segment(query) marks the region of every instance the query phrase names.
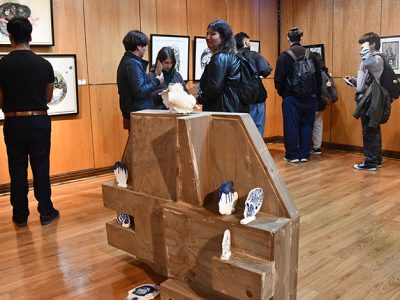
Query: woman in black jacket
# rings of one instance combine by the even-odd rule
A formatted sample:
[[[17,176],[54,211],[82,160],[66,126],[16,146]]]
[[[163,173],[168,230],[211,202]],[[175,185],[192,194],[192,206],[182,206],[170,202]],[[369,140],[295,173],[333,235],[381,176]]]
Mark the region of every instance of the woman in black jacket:
[[[162,47],[158,53],[156,62],[160,62],[162,70],[161,71],[164,77],[164,83],[159,86],[152,94],[153,104],[154,102],[154,108],[159,109],[167,109],[162,102],[162,97],[158,94],[167,88],[169,84],[178,83],[182,84],[185,91],[188,92],[186,85],[181,75],[176,68],[176,63],[177,65],[174,49],[170,47]],[[157,70],[158,66],[157,65],[153,65],[148,75],[149,78],[153,81],[156,76],[160,71]]]
[[[198,103],[203,105],[203,111],[209,111],[236,112],[249,112],[249,105],[241,103],[235,90],[240,81],[240,61],[236,55],[236,48],[233,33],[230,26],[224,20],[217,20],[210,23],[207,30],[206,41],[208,46],[213,54],[210,61],[204,71],[200,80],[200,89],[201,93],[197,99]]]

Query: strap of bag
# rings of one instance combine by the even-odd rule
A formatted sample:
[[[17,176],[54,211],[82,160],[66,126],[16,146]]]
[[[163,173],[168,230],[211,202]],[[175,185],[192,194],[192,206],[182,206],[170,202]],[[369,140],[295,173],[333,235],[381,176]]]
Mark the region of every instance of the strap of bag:
[[[309,59],[310,57],[310,49],[308,48],[306,48],[305,53],[305,59]]]
[[[297,61],[298,58],[296,56],[293,51],[289,49],[289,50],[286,51],[287,55],[288,53],[294,61]]]

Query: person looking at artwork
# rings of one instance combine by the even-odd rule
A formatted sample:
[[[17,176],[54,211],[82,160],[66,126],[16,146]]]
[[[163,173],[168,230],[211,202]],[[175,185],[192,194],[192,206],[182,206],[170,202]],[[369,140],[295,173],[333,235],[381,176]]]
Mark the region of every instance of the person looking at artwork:
[[[175,54],[173,48],[169,47],[162,47],[158,53],[157,58],[157,64],[153,65],[149,73],[149,78],[153,81],[156,77],[162,73],[164,78],[164,83],[159,86],[156,90],[152,92],[152,97],[155,108],[160,109],[167,109],[162,102],[162,97],[158,94],[168,87],[169,84],[178,83],[182,84],[184,91],[188,92],[186,85],[180,73],[176,69],[176,59]]]
[[[47,113],[49,103],[52,98],[55,78],[53,68],[48,61],[32,52],[29,44],[31,40],[32,26],[28,19],[24,17],[16,17],[7,22],[7,29],[12,48],[11,52],[0,60],[0,106],[3,110],[5,117],[3,129],[8,158],[9,175],[11,180],[10,193],[10,200],[12,207],[12,219],[16,226],[25,227],[29,216],[27,167],[29,158],[33,176],[34,195],[38,203],[37,209],[40,215],[40,221],[43,226],[49,224],[59,217],[59,211],[54,208],[51,198],[51,189],[49,173],[50,155],[51,121]]]
[[[257,72],[257,73],[261,78],[265,78],[269,76],[272,72],[272,68],[268,61],[260,54],[258,52],[250,50],[250,38],[248,34],[244,32],[241,32],[235,35],[236,45],[238,50],[238,54],[244,57],[250,62]],[[264,136],[264,130],[266,117],[266,113],[265,104],[266,98],[258,96],[258,101],[254,104],[250,104],[250,114],[261,135]]]
[[[210,61],[205,68],[200,80],[200,94],[197,99],[198,103],[203,105],[203,110],[208,111],[237,112],[249,112],[249,106],[240,102],[238,95],[235,91],[235,87],[240,81],[240,61],[236,54],[236,49],[235,42],[231,28],[224,20],[215,20],[208,25],[206,39],[207,45],[212,52],[212,56]]]
[[[282,98],[282,106],[285,153],[284,160],[293,163],[304,162],[308,162],[312,145],[312,135],[316,109],[316,95],[320,92],[321,82],[321,71],[319,65],[311,51],[301,46],[301,41],[304,33],[296,27],[288,31],[287,37],[290,47],[288,50],[281,53],[277,61],[274,81],[278,93]]]
[[[162,73],[152,79],[146,75],[146,69],[148,65],[147,61],[143,60],[143,57],[147,49],[148,39],[145,34],[137,30],[132,30],[127,33],[123,39],[123,44],[126,51],[120,61],[117,71],[117,82],[120,106],[123,118],[123,123],[124,129],[130,129],[130,113],[136,111],[147,109],[153,109],[154,107],[151,95],[160,85],[164,83],[164,78]]]

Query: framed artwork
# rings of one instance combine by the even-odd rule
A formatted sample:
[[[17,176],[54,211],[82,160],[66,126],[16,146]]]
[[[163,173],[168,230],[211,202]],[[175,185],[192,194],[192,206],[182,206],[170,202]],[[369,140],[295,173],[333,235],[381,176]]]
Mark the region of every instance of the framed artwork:
[[[193,71],[194,69],[194,74],[193,79],[196,80],[200,80],[201,77],[206,66],[209,62],[211,58],[212,54],[211,50],[208,48],[205,37],[195,36],[194,39],[194,58],[193,62],[194,66]]]
[[[392,68],[394,70],[395,74],[400,74],[400,60],[399,62],[400,56],[400,36],[388,36],[386,37],[381,37],[381,51],[385,54],[387,61]]]
[[[165,35],[151,34],[150,39],[150,61],[152,65],[156,64],[156,61],[159,50],[163,47],[167,46],[173,48],[175,53],[176,61],[176,68],[178,72],[182,75],[183,80],[187,81],[189,72],[189,36]]]
[[[29,19],[33,28],[31,45],[44,46],[54,46],[53,18],[52,11],[52,0],[0,0],[0,45],[11,45],[8,37],[7,26],[8,21],[17,16],[22,16]]]
[[[260,41],[254,40],[250,40],[250,50],[257,52],[260,52]]]
[[[303,45],[303,47],[308,48],[313,52],[316,52],[320,54],[324,62],[325,62],[325,61],[324,44],[316,44],[312,45]]]
[[[55,79],[53,97],[50,103],[48,103],[48,115],[63,115],[78,114],[79,112],[77,84],[77,79],[76,56],[75,54],[43,54],[42,57],[50,62],[54,71]],[[4,120],[4,114],[0,109],[0,120]],[[1,59],[4,56],[0,56]]]

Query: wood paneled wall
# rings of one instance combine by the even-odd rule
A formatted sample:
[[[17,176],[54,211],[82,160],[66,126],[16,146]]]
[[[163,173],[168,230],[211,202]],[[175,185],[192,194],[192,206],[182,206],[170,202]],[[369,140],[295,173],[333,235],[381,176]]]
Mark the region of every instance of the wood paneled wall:
[[[281,51],[287,49],[286,35],[289,28],[295,26],[300,27],[304,33],[303,44],[325,43],[326,64],[333,74],[337,85],[340,99],[337,103],[327,108],[324,114],[324,141],[334,143],[357,146],[362,146],[361,125],[359,120],[354,119],[352,113],[355,107],[354,100],[354,90],[346,85],[340,78],[345,75],[355,75],[360,62],[358,38],[364,33],[372,31],[384,36],[393,35],[400,35],[400,29],[392,23],[400,13],[400,1],[395,0],[286,0],[281,2]],[[392,114],[388,123],[382,126],[383,146],[384,150],[400,151],[400,140],[395,138],[400,135],[400,100],[392,104]],[[275,111],[276,116],[280,113]]]
[[[104,167],[113,165],[115,161],[120,160],[123,152],[128,133],[122,129],[122,119],[119,108],[116,80],[116,70],[120,59],[124,51],[122,43],[123,36],[130,30],[138,29],[150,36],[151,33],[184,35],[190,35],[192,41],[194,36],[204,36],[208,25],[212,20],[220,18],[227,20],[236,31],[247,31],[252,39],[261,40],[261,50],[273,66],[277,56],[277,0],[53,0],[55,47],[34,47],[34,51],[40,53],[77,53],[78,79],[86,79],[87,85],[79,86],[78,92],[80,113],[76,116],[52,117],[51,175]],[[269,135],[276,135],[279,129],[275,128],[275,95],[272,79],[266,79],[265,83],[270,95],[267,107],[272,116],[268,119],[266,128]],[[4,143],[0,143],[0,184],[9,183],[6,151]],[[11,47],[0,47],[0,52],[9,52]],[[192,78],[192,61],[188,75]],[[193,44],[191,44],[191,58],[192,60]],[[0,122],[1,133],[3,126]]]

